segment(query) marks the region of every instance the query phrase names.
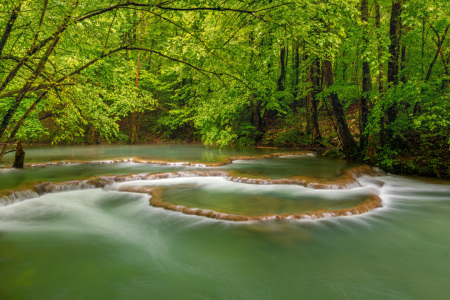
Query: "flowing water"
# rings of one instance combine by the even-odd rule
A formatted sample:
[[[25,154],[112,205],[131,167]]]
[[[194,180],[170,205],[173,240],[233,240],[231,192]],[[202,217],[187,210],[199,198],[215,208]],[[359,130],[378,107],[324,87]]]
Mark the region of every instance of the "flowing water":
[[[315,190],[294,185],[260,185],[232,182],[223,177],[187,177],[132,181],[114,184],[103,189],[78,190],[47,194],[0,207],[0,299],[447,299],[450,292],[450,185],[444,182],[386,175],[377,177],[365,176],[358,178],[359,187],[343,190]],[[290,212],[294,210],[310,211],[319,208],[343,208],[352,206],[369,193],[378,193],[384,206],[360,215],[312,220],[245,222],[222,221],[184,214],[149,206],[149,195],[117,191],[123,186],[144,186],[164,188],[163,196],[167,201],[238,213]],[[59,181],[104,174],[124,174],[189,171],[196,168],[178,165],[171,166],[125,162],[99,165],[60,165],[20,170],[0,169],[0,189],[12,188],[32,180]],[[177,161],[176,155],[180,155],[179,161],[213,161],[236,155],[259,154],[269,150],[235,150],[223,151],[195,146],[167,146],[161,147],[139,146],[133,155],[117,154],[113,148],[103,146],[92,156],[79,157],[71,154],[72,148],[41,149],[40,161],[70,160],[96,160],[139,156]],[[289,177],[300,174],[312,174],[321,178],[334,177],[342,170],[352,166],[340,161],[330,161],[312,156],[300,156],[238,162],[217,168],[197,168],[237,172],[276,178]]]

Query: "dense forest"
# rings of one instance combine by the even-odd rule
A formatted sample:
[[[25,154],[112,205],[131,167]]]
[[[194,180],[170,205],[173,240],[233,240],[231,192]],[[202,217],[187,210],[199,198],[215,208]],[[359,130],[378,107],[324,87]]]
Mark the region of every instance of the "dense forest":
[[[444,177],[450,177],[450,35],[450,2],[446,0],[324,0],[262,1],[240,0],[219,1],[201,0],[160,1],[144,0],[66,0],[5,0],[0,2],[0,125],[1,159],[9,148],[20,142],[28,144],[139,143],[174,141],[200,142],[222,146],[235,144],[312,149],[328,155],[363,161],[379,166],[388,171]]]

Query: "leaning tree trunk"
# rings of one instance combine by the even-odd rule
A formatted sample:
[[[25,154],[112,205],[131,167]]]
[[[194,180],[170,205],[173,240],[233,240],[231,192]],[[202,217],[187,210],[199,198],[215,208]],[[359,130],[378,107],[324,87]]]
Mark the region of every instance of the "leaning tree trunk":
[[[357,160],[360,158],[359,151],[358,147],[350,131],[346,122],[343,108],[338,96],[336,92],[332,92],[328,95],[331,101],[332,110],[334,117],[336,121],[336,125],[339,137],[345,154],[347,159],[352,160]],[[334,84],[333,70],[331,61],[327,58],[323,63],[323,80],[324,88],[328,88]]]
[[[20,1],[17,6],[16,6],[12,12],[10,17],[7,23],[4,31],[0,40],[0,55],[1,57],[4,48],[9,38],[14,24],[21,10],[23,4],[22,2],[24,1]]]

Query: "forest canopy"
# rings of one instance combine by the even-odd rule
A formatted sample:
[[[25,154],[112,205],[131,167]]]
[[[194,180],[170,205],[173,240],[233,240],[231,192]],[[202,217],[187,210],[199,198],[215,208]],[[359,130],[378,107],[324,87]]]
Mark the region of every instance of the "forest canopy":
[[[450,24],[450,3],[446,0],[328,0],[260,1],[238,0],[225,1],[75,0],[8,0],[0,2],[0,142],[4,143],[0,160],[9,145],[17,142],[67,144],[112,142],[131,143],[169,141],[200,142],[223,146],[232,144],[306,148],[344,156],[348,159],[368,161],[385,169],[427,175],[450,176],[449,28]]]

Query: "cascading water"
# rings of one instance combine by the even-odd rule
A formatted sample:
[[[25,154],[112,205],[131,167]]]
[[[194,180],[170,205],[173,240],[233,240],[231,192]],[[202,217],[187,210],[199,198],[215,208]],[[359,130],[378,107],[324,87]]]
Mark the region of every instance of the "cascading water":
[[[321,184],[331,180],[340,186],[346,169],[353,170],[354,165],[337,167],[341,162],[330,161],[330,174],[326,174],[327,160],[309,156],[245,161],[214,168],[144,164],[127,162],[104,165],[59,165],[21,170],[3,170],[0,174],[0,185],[18,190],[23,183],[34,180],[63,182],[27,184],[23,191],[39,185],[39,194],[32,194],[25,200],[0,206],[0,299],[145,299],[250,299],[444,299],[449,292],[447,275],[450,270],[448,260],[450,245],[450,185],[437,181],[426,182],[398,176],[361,175],[353,185],[329,190],[323,185],[312,188],[300,183],[313,171]],[[185,207],[205,205],[202,209],[236,214],[259,214],[304,212],[319,209],[344,209],[355,206],[369,194],[381,197],[382,207],[352,216],[311,218],[241,222],[229,222],[150,206],[148,201],[159,195],[164,201]],[[232,179],[244,177],[256,181],[239,183]],[[314,160],[321,166],[314,168]],[[291,180],[290,184],[278,180]]]

